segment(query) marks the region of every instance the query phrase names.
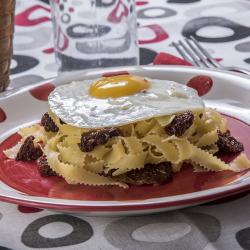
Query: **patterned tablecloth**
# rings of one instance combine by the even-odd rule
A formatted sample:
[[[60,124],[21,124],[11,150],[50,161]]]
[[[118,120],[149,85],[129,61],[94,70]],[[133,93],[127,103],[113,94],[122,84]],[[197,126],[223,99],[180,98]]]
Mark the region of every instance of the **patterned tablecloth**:
[[[65,214],[44,210],[23,207],[0,202],[0,249],[22,249],[39,248],[44,249],[60,247],[60,249],[176,249],[224,249],[229,250],[242,249],[250,249],[250,196],[246,193],[219,201],[179,211],[139,217],[117,218],[99,218]],[[250,8],[250,1],[240,0],[142,0],[137,2],[140,48],[140,58],[141,64],[150,64],[159,52],[177,53],[168,45],[173,41],[178,39],[185,35],[194,35],[198,37],[215,57],[221,59],[223,64],[240,66],[250,68],[250,28],[249,24]],[[47,0],[37,0],[27,1],[17,0],[16,13],[16,29],[14,43],[14,54],[11,72],[12,76],[12,82],[10,88],[31,84],[56,75],[56,68],[52,46],[52,36],[49,5]],[[61,0],[61,5],[65,4],[68,0]],[[71,0],[80,2],[83,0]]]

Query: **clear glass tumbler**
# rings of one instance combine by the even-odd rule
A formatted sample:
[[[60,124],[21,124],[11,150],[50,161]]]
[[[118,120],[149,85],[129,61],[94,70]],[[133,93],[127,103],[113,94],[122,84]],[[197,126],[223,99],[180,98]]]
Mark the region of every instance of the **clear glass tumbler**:
[[[60,72],[102,67],[137,65],[139,62],[139,53],[137,41],[137,27],[135,5],[135,0],[51,0],[52,16],[54,35],[54,45],[56,58]]]

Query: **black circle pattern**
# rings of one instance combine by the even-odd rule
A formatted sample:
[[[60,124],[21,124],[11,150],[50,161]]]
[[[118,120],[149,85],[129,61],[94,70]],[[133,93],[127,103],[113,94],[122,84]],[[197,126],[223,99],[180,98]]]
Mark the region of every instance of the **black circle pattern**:
[[[40,1],[45,3],[48,4],[49,4],[49,1],[51,0],[40,0]]]
[[[203,42],[214,43],[228,42],[237,40],[245,38],[249,36],[250,34],[250,28],[239,24],[237,23],[222,17],[211,16],[209,17],[202,17],[196,18],[190,21],[185,25],[183,29],[182,34],[187,37],[193,36],[194,37],[199,41]],[[228,36],[222,37],[205,37],[198,35],[197,36],[197,31],[208,26],[216,26],[228,28],[232,30],[233,34]]]
[[[250,249],[250,229],[249,227],[244,229],[243,229],[237,232],[236,235],[236,239],[239,244],[242,248],[246,250]]]
[[[202,0],[169,0],[166,2],[171,3],[175,3],[184,4],[189,3],[187,4],[192,3],[199,2]]]
[[[64,9],[64,5],[62,4],[59,5],[60,11],[63,11]]]
[[[105,67],[111,67],[117,64],[118,65],[122,65],[126,66],[135,65],[137,61],[137,57],[127,58],[107,59],[105,58],[88,60],[80,59],[61,54],[57,54],[60,59],[61,63],[61,68],[67,71],[78,70],[80,70],[84,68],[87,69],[96,68],[100,66],[98,65],[105,65]]]
[[[22,235],[21,239],[24,244],[29,247],[38,248],[43,248],[60,247],[73,245],[85,242],[91,238],[93,234],[93,229],[89,223],[79,218],[69,215],[65,215],[58,214],[54,215],[51,215],[37,219],[27,226]],[[39,234],[39,229],[43,226],[53,222],[63,222],[68,224],[73,227],[73,232],[63,237],[55,238],[48,238],[44,237]]]
[[[250,58],[248,58],[244,60],[246,63],[250,64]]]
[[[132,4],[130,7],[130,13],[133,13],[134,9]]]
[[[152,63],[157,54],[158,53],[153,50],[146,48],[140,48],[140,65],[146,65]]]
[[[24,55],[13,55],[12,59],[15,60],[17,65],[13,68],[11,68],[11,74],[15,74],[20,73],[26,71],[27,71],[32,68],[33,68],[39,64],[39,60],[33,57]]]
[[[109,7],[115,4],[116,2],[116,0],[112,0],[109,2],[106,1],[106,2],[102,0],[96,0],[96,6],[99,7]]]

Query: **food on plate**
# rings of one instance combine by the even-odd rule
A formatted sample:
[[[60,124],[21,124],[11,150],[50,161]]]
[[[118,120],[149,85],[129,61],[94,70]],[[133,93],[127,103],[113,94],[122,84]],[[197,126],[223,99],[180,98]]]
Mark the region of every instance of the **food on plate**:
[[[50,176],[57,175],[63,178],[70,184],[101,185],[117,185],[125,188],[131,185],[155,185],[169,182],[174,176],[175,172],[179,172],[185,163],[193,164],[194,171],[218,171],[229,170],[238,172],[250,168],[250,162],[244,152],[243,144],[231,135],[228,129],[226,119],[214,109],[206,108],[203,101],[194,89],[172,81],[153,79],[132,75],[115,75],[93,80],[78,81],[57,87],[48,98],[49,110],[42,116],[40,124],[20,129],[21,140],[13,147],[4,151],[7,158],[24,161],[32,161],[37,160],[38,169],[42,176]],[[235,158],[229,165],[217,157],[218,153],[235,155]]]

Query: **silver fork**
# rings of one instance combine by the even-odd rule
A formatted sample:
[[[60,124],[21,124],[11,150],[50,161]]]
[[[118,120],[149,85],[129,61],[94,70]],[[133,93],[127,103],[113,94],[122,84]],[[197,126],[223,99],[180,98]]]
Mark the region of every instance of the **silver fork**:
[[[184,41],[179,40],[178,42],[172,42],[172,44],[171,44],[178,52],[182,57],[185,60],[196,66],[200,67],[211,68],[216,68],[243,73],[249,75],[250,75],[250,71],[242,68],[232,66],[230,67],[226,67],[222,65],[213,58],[201,45],[195,38],[191,36],[190,38],[184,38]]]

